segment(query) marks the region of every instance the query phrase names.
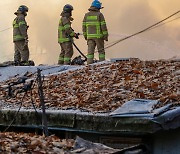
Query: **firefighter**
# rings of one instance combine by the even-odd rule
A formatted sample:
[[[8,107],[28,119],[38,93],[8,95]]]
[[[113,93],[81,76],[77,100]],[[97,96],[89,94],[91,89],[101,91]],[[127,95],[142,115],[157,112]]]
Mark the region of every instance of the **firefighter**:
[[[73,37],[77,38],[78,40],[78,33],[77,35],[71,27],[71,23],[73,20],[72,16],[73,6],[69,5],[71,4],[66,4],[63,8],[63,10],[61,14],[61,17],[59,22],[58,35],[58,43],[59,43],[61,48],[61,52],[59,56],[58,64],[62,64],[69,65],[71,64],[71,58],[73,55]]]
[[[27,17],[28,7],[24,5],[20,5],[22,6],[19,6],[18,10],[14,13],[17,17],[14,19],[13,24],[13,39],[15,51],[14,56],[14,61],[16,65],[24,64],[24,65],[28,64],[29,56],[28,40],[28,36],[27,31],[29,26],[28,26],[26,21],[25,19],[26,15]]]
[[[108,32],[105,19],[103,15],[100,11],[101,8],[102,10],[102,2],[101,4],[98,0],[94,0],[92,3],[91,7],[89,8],[89,12],[85,14],[83,22],[83,33],[84,37],[87,41],[88,48],[87,63],[88,64],[92,64],[93,62],[95,49],[96,45],[98,50],[99,56],[99,61],[104,61],[105,59],[104,40],[107,41],[108,41]]]

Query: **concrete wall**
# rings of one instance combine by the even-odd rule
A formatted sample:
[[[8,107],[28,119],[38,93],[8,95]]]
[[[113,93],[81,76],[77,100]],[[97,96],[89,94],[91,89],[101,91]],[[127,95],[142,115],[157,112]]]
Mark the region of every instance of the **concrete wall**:
[[[178,130],[173,130],[166,132],[159,133],[156,135],[154,137],[153,154],[180,154],[180,129],[176,129]]]

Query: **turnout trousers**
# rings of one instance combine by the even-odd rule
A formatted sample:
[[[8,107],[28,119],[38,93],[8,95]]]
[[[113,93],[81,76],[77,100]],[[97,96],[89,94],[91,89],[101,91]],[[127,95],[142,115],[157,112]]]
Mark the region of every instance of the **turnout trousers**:
[[[97,47],[99,55],[99,61],[103,61],[105,60],[105,56],[104,43],[104,39],[88,39],[87,42],[88,48],[87,63],[88,64],[92,64],[93,62],[95,49],[97,45]]]
[[[58,64],[62,64],[69,65],[71,64],[71,59],[73,55],[73,47],[72,42],[63,42],[65,43],[60,43],[61,51],[60,55],[59,56]]]
[[[28,44],[25,43],[25,40],[20,40],[22,41],[15,41],[14,44],[15,53],[14,54],[14,61],[20,62],[24,61],[22,62],[28,62],[29,58],[29,51]]]

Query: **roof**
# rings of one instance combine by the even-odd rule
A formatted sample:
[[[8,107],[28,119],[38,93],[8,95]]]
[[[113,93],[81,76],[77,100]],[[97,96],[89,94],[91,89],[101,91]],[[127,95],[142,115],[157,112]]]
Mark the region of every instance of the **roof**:
[[[180,126],[179,119],[180,121],[180,107],[175,107],[177,108],[163,110],[157,114],[157,112],[152,111],[149,113],[143,113],[125,114],[121,114],[120,116],[116,113],[117,114],[111,113],[97,113],[87,112],[79,110],[48,110],[46,112],[48,120],[48,125],[49,129],[62,130],[71,131],[84,132],[88,132],[101,134],[132,135],[140,136],[155,133],[161,130],[167,130],[179,128]],[[35,110],[22,108],[18,114],[17,113],[18,108],[16,109],[0,109],[0,118],[1,116],[0,123],[2,125],[8,126],[10,120],[11,122],[12,118],[16,115],[15,123],[14,121],[13,126],[24,127],[35,127],[39,128],[41,124]],[[37,110],[38,113],[41,114],[41,110]]]
[[[99,63],[98,64],[72,68],[64,66],[55,68],[53,68],[58,70],[52,72],[44,78],[44,89],[49,125],[50,128],[55,129],[67,129],[73,131],[82,131],[104,133],[134,134],[139,135],[158,132],[160,130],[166,130],[180,128],[179,120],[180,116],[180,96],[178,83],[180,78],[179,69],[180,61],[157,60],[159,61],[141,61],[136,59],[127,61]],[[7,93],[0,89],[0,95],[2,99],[0,116],[3,117],[0,121],[1,124],[7,124],[7,120],[16,114],[19,105],[18,103],[23,95],[20,93],[17,97],[5,99],[3,97]],[[38,120],[31,104],[30,93],[25,98],[23,102],[23,110],[21,110],[14,125],[37,126]],[[41,112],[37,92],[37,84],[32,91],[34,101],[39,112]],[[7,85],[17,80],[21,76],[15,77],[1,83],[1,85]],[[29,79],[35,79],[35,73],[31,73]],[[13,87],[15,91],[23,85]]]
[[[178,88],[178,84],[180,79],[180,75],[179,68],[180,62],[164,60],[150,61],[141,61],[137,59],[131,59],[133,60],[125,61],[100,63],[93,65],[84,66],[75,68],[71,68],[71,66],[51,67],[44,71],[43,72],[47,71],[46,76],[44,79],[44,91],[46,104],[47,108],[66,109],[70,108],[81,109],[87,110],[91,112],[110,112],[115,110],[126,102],[137,98],[142,99],[159,100],[159,103],[154,106],[154,108],[158,108],[164,106],[168,104],[172,104],[172,107],[179,106],[180,102],[180,94]],[[37,90],[36,73],[25,73],[26,77],[35,81],[35,84],[32,91],[35,102],[37,107],[39,106],[39,98]],[[3,88],[0,92],[0,97],[5,98],[7,103],[16,104],[16,102],[20,101],[24,93],[18,93],[18,97],[9,97],[6,99],[8,94]],[[4,82],[0,84],[4,87],[8,87],[8,85],[12,85],[24,76],[19,75]],[[23,84],[19,85],[15,85],[10,87],[14,90],[14,95],[19,91],[17,90],[23,88]],[[30,108],[31,106],[30,92],[29,95],[25,96],[26,103],[25,106]],[[17,70],[16,71],[28,69],[27,68],[21,67],[17,68],[16,67],[12,68]],[[55,74],[48,75],[51,70]]]

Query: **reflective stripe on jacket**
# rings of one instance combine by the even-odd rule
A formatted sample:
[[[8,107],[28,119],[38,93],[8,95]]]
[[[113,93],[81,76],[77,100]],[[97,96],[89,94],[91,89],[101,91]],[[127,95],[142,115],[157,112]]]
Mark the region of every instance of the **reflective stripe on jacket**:
[[[28,38],[27,31],[28,27],[27,24],[25,20],[25,16],[22,14],[18,14],[16,18],[14,19],[13,24],[13,41],[17,41],[24,40]]]
[[[71,23],[69,18],[65,17],[61,17],[60,21],[59,21],[58,36],[58,42],[61,43],[68,42],[72,40],[68,37],[73,37],[75,34],[72,28],[71,27]]]
[[[106,22],[103,15],[99,10],[94,8],[90,8],[89,11],[91,12],[86,13],[83,21],[83,34],[85,38],[90,39],[94,39],[101,38],[106,39],[108,36],[108,32],[106,24]]]

